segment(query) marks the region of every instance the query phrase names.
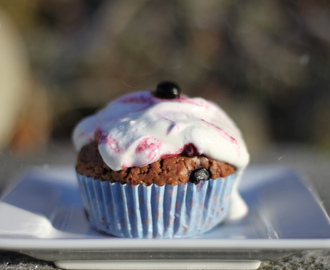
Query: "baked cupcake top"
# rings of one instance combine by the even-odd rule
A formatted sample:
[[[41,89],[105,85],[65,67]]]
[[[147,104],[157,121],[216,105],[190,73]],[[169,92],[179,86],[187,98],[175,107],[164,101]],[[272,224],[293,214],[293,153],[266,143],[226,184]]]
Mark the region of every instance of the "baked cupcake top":
[[[105,164],[115,171],[123,170],[133,167],[142,167],[168,157],[175,157],[187,149],[193,149],[193,155],[198,155],[233,165],[238,169],[244,168],[249,163],[249,155],[240,131],[235,124],[222,109],[213,103],[201,98],[191,98],[181,94],[178,86],[172,83],[166,82],[158,85],[156,91],[149,90],[136,92],[125,95],[109,103],[106,107],[95,114],[84,119],[74,128],[73,141],[78,152],[85,146],[93,142],[97,142],[99,152]]]

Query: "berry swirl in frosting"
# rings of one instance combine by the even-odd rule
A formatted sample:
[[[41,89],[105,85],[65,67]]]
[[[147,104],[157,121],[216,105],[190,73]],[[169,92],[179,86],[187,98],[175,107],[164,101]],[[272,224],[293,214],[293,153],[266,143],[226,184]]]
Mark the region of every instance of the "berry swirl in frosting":
[[[200,98],[190,98],[179,93],[169,98],[150,91],[140,91],[125,95],[111,102],[102,110],[80,122],[76,127],[73,134],[73,139],[75,146],[78,151],[84,146],[94,141],[98,142],[98,149],[104,161],[112,170],[117,171],[132,167],[142,167],[164,158],[178,155],[188,146],[193,146],[198,155],[203,155],[209,158],[234,165],[239,171],[249,163],[249,155],[239,129],[223,110],[213,103]]]

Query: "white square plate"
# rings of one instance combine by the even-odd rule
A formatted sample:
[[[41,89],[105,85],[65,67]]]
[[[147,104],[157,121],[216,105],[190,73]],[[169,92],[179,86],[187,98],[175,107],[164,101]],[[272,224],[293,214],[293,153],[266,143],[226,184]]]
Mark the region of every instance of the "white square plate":
[[[261,260],[273,259],[304,249],[330,249],[330,223],[329,218],[314,193],[300,175],[290,169],[274,167],[251,167],[246,170],[240,186],[240,193],[249,206],[249,214],[240,221],[224,223],[207,233],[194,238],[184,239],[122,239],[104,235],[93,230],[86,219],[80,198],[78,187],[73,166],[69,167],[34,168],[24,174],[20,181],[4,195],[0,202],[0,249],[16,251],[44,260],[54,261],[58,267],[69,269],[197,269],[201,268],[216,269],[258,269]]]

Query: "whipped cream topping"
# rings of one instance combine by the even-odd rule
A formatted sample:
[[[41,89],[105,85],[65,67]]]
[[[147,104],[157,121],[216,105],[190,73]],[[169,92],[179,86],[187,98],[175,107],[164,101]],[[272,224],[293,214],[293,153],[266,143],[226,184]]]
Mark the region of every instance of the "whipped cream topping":
[[[104,161],[112,170],[116,171],[132,167],[142,167],[165,157],[178,155],[184,151],[185,147],[193,145],[198,154],[202,154],[212,159],[228,163],[240,169],[244,168],[249,162],[249,155],[239,129],[223,110],[213,103],[200,98],[189,98],[184,95],[174,99],[163,99],[153,96],[152,91],[139,91],[118,98],[97,113],[81,121],[76,127],[73,134],[74,145],[78,151],[84,146],[95,140],[98,142],[99,151]]]

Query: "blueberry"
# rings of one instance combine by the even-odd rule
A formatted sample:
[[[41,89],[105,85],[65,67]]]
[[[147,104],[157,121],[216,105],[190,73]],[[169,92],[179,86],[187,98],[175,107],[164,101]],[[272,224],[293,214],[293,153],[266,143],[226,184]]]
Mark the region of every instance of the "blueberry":
[[[155,97],[161,98],[164,99],[172,99],[179,98],[180,96],[181,90],[179,86],[172,82],[166,81],[158,84],[155,93]]]
[[[193,145],[195,144],[190,143],[188,145],[187,143],[184,147],[183,153],[189,157],[197,156],[198,154],[198,152],[195,146]]]
[[[208,180],[210,177],[210,172],[205,168],[200,168],[191,172],[190,177],[190,181],[196,184],[203,180]]]

